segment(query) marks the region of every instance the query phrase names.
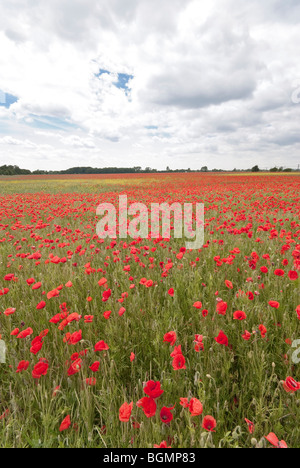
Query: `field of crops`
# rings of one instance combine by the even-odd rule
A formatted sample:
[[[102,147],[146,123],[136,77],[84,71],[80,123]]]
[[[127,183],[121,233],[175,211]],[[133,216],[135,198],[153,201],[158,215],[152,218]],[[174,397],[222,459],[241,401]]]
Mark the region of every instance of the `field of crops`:
[[[6,362],[0,365],[0,447],[48,447],[151,448],[155,446],[178,448],[213,447],[240,448],[263,447],[300,448],[300,340],[300,263],[300,175],[225,175],[192,173],[123,176],[63,177],[4,179],[0,180],[0,336],[6,348]],[[129,203],[205,203],[205,243],[201,249],[186,250],[185,239],[119,239],[100,239],[96,232],[96,209],[101,202],[111,203],[118,207],[119,194],[127,194]]]

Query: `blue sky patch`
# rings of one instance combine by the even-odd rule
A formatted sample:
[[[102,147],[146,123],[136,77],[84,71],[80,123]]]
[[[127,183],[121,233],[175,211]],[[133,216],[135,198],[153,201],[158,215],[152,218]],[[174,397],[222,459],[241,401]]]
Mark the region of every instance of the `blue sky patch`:
[[[114,83],[115,86],[120,89],[124,89],[126,92],[129,89],[128,84],[131,79],[133,79],[133,75],[126,74],[122,73],[119,73],[118,76],[118,81]]]
[[[99,77],[103,75],[103,74],[107,74],[110,75],[110,72],[109,71],[104,69],[100,69],[98,74],[96,74],[96,77]]]
[[[28,125],[35,127],[35,128],[44,129],[49,130],[47,129],[56,130],[61,130],[65,131],[70,129],[73,128],[77,128],[78,126],[69,122],[66,120],[57,117],[47,116],[40,116],[33,114],[29,116],[34,120]]]
[[[3,107],[8,108],[13,104],[18,101],[18,98],[8,93],[6,93],[1,90],[0,91],[0,106]]]
[[[134,76],[129,74],[122,73],[118,73],[116,74],[117,78],[117,81],[113,82],[113,85],[119,89],[123,89],[127,95],[130,89],[131,89],[128,85],[129,81],[134,78]],[[98,78],[105,74],[112,75],[116,75],[105,69],[100,69],[98,73],[99,74],[94,75]]]

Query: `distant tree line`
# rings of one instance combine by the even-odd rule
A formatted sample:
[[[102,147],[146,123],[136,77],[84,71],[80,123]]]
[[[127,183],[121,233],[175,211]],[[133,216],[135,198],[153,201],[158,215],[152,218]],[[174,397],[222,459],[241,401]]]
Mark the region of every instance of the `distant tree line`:
[[[10,166],[5,165],[0,167],[0,175],[5,175],[9,176],[14,175],[27,175],[31,174],[31,170],[21,169],[17,166],[15,166],[9,165]]]
[[[278,167],[274,167],[272,168],[268,171],[273,173],[280,172],[287,172],[285,173],[293,172],[293,169],[291,168]],[[250,170],[253,172],[260,172],[261,170],[258,165],[256,165]]]
[[[52,171],[38,170],[32,171],[25,169],[21,169],[15,165],[5,165],[0,167],[0,175],[5,176],[28,175],[36,175],[75,174],[128,174],[151,173],[160,173],[201,172],[208,173],[206,172],[231,172],[220,169],[214,169],[211,171],[205,166],[198,170],[186,169],[179,169],[173,170],[168,167],[164,170],[159,171],[148,167],[144,168],[137,166],[130,168],[121,168],[111,167],[103,168],[81,167],[76,167],[65,170],[57,171]],[[270,172],[293,172],[292,168],[275,167],[270,169]],[[256,173],[262,171],[257,164],[252,169],[244,170],[245,171],[234,169],[234,172],[252,172]]]

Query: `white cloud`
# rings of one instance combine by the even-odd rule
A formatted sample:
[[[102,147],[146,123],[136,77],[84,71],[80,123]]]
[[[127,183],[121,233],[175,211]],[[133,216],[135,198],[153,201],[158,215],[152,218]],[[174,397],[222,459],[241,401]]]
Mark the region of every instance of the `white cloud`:
[[[264,167],[273,166],[275,161],[282,165],[297,166],[300,147],[299,130],[300,104],[292,103],[292,95],[300,75],[298,55],[300,35],[300,8],[297,0],[268,0],[264,1],[228,0],[205,3],[195,0],[101,0],[38,0],[2,0],[0,23],[0,89],[19,98],[8,110],[0,106],[0,162],[6,163],[8,155],[12,163],[32,169],[63,169],[76,165],[119,166],[185,167],[198,168],[206,164],[210,167],[241,168],[258,163]],[[126,90],[118,86],[120,72],[133,76]],[[111,72],[97,76],[100,69]]]

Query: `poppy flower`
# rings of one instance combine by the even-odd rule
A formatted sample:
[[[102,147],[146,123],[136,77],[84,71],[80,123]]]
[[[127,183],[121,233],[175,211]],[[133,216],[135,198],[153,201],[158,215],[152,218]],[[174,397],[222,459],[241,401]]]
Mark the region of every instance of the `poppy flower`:
[[[179,370],[186,369],[185,362],[186,362],[184,356],[181,354],[176,354],[176,356],[174,356],[172,364],[174,370]]]
[[[111,293],[111,289],[107,289],[109,290],[104,291],[102,296],[102,300],[103,302],[107,302],[111,296],[112,292]]]
[[[62,422],[60,426],[59,431],[61,432],[65,431],[69,429],[71,425],[71,420],[69,414]]]
[[[43,342],[41,337],[39,336],[34,339],[31,344],[30,352],[35,355],[41,350],[43,346]]]
[[[219,335],[215,339],[216,343],[226,346],[227,348],[229,343],[228,338],[223,331],[220,331]]]
[[[36,282],[34,278],[30,278],[26,280],[26,281],[29,286],[35,283]]]
[[[228,305],[226,302],[222,301],[217,304],[217,312],[220,316],[221,315],[225,316],[227,311]]]
[[[278,269],[277,268],[274,272],[275,275],[281,277],[285,276],[285,274],[284,270]]]
[[[113,311],[106,311],[103,313],[103,317],[107,320],[109,319],[112,312]]]
[[[27,370],[29,366],[29,361],[23,361],[25,360],[21,361],[20,361],[17,368],[16,373],[19,373]]]
[[[202,425],[202,428],[209,432],[215,432],[214,428],[215,429],[217,425],[216,421],[213,417],[208,415],[204,417]]]
[[[202,309],[202,302],[198,301],[199,302],[195,302],[193,306],[195,308],[199,310]]]
[[[279,302],[275,301],[269,301],[269,305],[273,308],[279,309],[280,305]]]
[[[173,288],[170,288],[168,292],[168,294],[172,297],[174,297],[175,292]]]
[[[290,271],[288,275],[290,280],[292,281],[296,281],[299,277],[298,273],[295,271]]]
[[[97,361],[93,363],[91,367],[90,365],[90,369],[93,370],[91,371],[95,373],[99,371],[100,363],[101,362]]]
[[[174,346],[175,342],[176,342],[177,338],[176,332],[172,331],[167,333],[164,336],[164,342],[166,342],[170,343],[171,346]]]
[[[203,337],[202,335],[195,335],[195,341],[194,339],[195,347],[195,351],[198,352],[199,352],[204,350]]]
[[[8,316],[12,315],[16,312],[16,308],[9,308],[4,311],[4,315]]]
[[[265,338],[267,333],[267,330],[265,326],[264,325],[260,325],[259,328],[259,330],[261,333],[262,338]]]
[[[109,347],[103,340],[99,342],[95,345],[95,349],[94,347],[95,352],[100,351],[105,351],[109,349]]]
[[[157,382],[150,380],[152,381],[148,381],[144,387],[144,393],[150,397],[150,398],[155,399],[159,398],[164,392],[161,388],[161,384],[158,380]]]
[[[30,328],[24,329],[26,330],[21,331],[17,337],[19,339],[24,339],[29,336],[33,334],[33,332],[32,328],[28,327]]]
[[[189,408],[189,403],[188,398],[180,398],[180,405],[184,408]]]
[[[271,444],[277,448],[282,449],[287,449],[288,447],[285,441],[283,440],[279,442],[279,440],[275,434],[273,433],[271,433],[267,436],[265,436],[266,440],[271,443]]]
[[[284,383],[283,386],[287,393],[294,393],[300,390],[300,383],[296,381],[296,380],[291,377],[288,377]]]
[[[132,411],[133,406],[133,402],[132,401],[129,405],[126,401],[120,408],[119,411],[119,420],[122,422],[129,422]]]
[[[261,273],[267,274],[269,270],[268,269],[266,266],[262,266],[264,267],[261,267],[260,271],[261,269]]]
[[[32,377],[35,379],[40,379],[42,375],[43,376],[46,376],[48,371],[49,366],[47,362],[45,362],[42,360],[40,360],[34,367],[32,373]]]
[[[80,331],[75,332],[69,336],[68,343],[72,345],[74,345],[81,341],[82,339],[82,330],[78,330]]]
[[[191,414],[192,417],[195,417],[201,415],[203,412],[203,406],[201,402],[197,399],[196,398],[192,398],[190,401],[189,406],[189,410]]]
[[[251,435],[252,433],[253,435],[255,428],[254,423],[249,420],[245,418],[245,422],[247,423],[248,429]]]
[[[249,341],[251,338],[252,334],[246,330],[244,334],[243,336],[242,334],[242,338],[246,341]]]
[[[174,406],[169,408],[165,407],[162,408],[160,414],[160,418],[163,423],[166,424],[170,423],[173,419],[173,414],[170,412],[175,408],[175,404]]]
[[[59,289],[58,288],[54,290],[53,290],[49,292],[48,291],[47,298],[49,301],[50,299],[58,297],[60,293]]]
[[[107,283],[107,279],[106,278],[102,278],[98,283],[100,287],[105,285]]]
[[[165,441],[161,442],[159,445],[155,444],[154,443],[154,448],[158,448],[163,449],[171,448],[171,446],[168,446],[167,442]]]
[[[80,372],[82,363],[82,360],[79,358],[72,363],[68,370],[68,376],[72,376]]]
[[[246,312],[240,311],[236,311],[233,316],[234,318],[234,320],[238,320],[241,321],[246,320],[247,316],[245,313]]]
[[[154,400],[155,399],[153,399],[149,397],[144,397],[138,401],[136,405],[141,408],[142,408],[146,417],[149,418],[153,417],[156,413],[157,406]]]
[[[86,315],[84,318],[84,323],[92,323],[94,318],[94,316],[92,315]]]

